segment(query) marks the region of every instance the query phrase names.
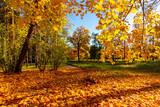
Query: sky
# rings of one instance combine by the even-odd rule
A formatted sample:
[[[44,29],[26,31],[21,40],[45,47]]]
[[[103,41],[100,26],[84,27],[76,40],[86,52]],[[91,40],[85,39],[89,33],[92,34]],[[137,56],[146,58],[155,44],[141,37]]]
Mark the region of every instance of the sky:
[[[70,34],[70,36],[72,36],[74,31],[75,31],[77,27],[83,26],[88,29],[89,29],[90,33],[95,32],[96,33],[100,33],[100,31],[96,30],[96,26],[98,25],[98,19],[94,13],[90,14],[91,13],[88,13],[86,14],[85,15],[83,18],[83,21],[80,16],[75,16],[77,15],[71,14],[72,15],[68,16],[68,20],[69,18],[71,25],[72,23],[72,28],[73,29],[69,30]]]
[[[99,20],[95,14],[96,13],[90,13],[92,14],[88,13],[83,17],[83,21],[80,16],[75,16],[77,15],[71,14],[72,15],[68,16],[68,20],[69,18],[71,25],[72,23],[72,29],[69,30],[70,36],[72,36],[74,31],[75,31],[77,27],[83,26],[88,29],[89,29],[89,30],[92,35],[92,32],[97,33],[101,34],[100,33],[101,31],[96,29],[96,26],[98,26],[98,20]],[[133,18],[135,14],[130,14],[132,15],[128,15],[127,18],[129,21],[131,25],[132,26],[130,26],[132,30]]]

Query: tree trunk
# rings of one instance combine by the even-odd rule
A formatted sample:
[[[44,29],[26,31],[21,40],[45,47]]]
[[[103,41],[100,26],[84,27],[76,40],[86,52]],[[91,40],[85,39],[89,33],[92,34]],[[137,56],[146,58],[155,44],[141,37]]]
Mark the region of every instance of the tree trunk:
[[[14,68],[15,67],[16,61],[16,54],[15,41],[15,29],[13,28],[15,28],[14,24],[15,26],[15,22],[14,19],[15,21],[14,16],[14,11],[13,7],[11,7],[12,11],[12,23],[13,29],[12,27],[13,39],[13,50],[14,50],[13,54],[13,58],[14,62],[13,60],[14,64]]]
[[[78,63],[80,61],[79,56],[79,49],[80,45],[79,47],[79,41],[78,43]]]
[[[30,60],[31,62],[30,62],[32,66],[32,60],[33,58],[32,54],[33,56],[33,45],[32,47],[33,43],[33,39],[31,37],[31,43],[30,48],[30,52],[29,57],[30,55]]]
[[[2,51],[3,50],[2,45],[3,40],[0,38],[0,56]],[[1,30],[2,30],[1,25],[0,23],[0,35],[2,35]]]
[[[37,43],[36,43],[35,56],[35,64],[37,69],[38,67],[38,56],[37,53],[38,55],[37,49],[38,51],[37,47]]]
[[[35,56],[35,65],[37,69],[38,67],[38,50],[37,41],[35,44],[35,52],[34,50]],[[34,35],[37,36],[37,30],[35,28]],[[35,36],[33,40],[36,40],[36,38]]]
[[[125,58],[125,39],[124,41],[124,60]]]
[[[115,61],[114,56],[113,54],[112,56],[112,60]]]
[[[17,61],[14,73],[20,73],[21,71],[23,62],[25,58],[26,54],[28,50],[29,40],[31,38],[33,30],[34,30],[35,26],[36,25],[31,24],[30,25],[27,36],[23,45],[19,58]]]
[[[27,52],[27,56],[26,54],[27,59],[27,63],[26,67],[28,68],[28,50]]]
[[[7,30],[7,26],[8,22],[7,24],[7,19],[5,19],[5,26],[4,39],[4,53],[3,51],[4,57],[4,61],[6,64],[7,60],[7,32],[6,34]],[[6,10],[3,6],[4,10],[4,13],[6,16],[7,12],[6,14]]]
[[[140,52],[140,56],[141,58],[143,53],[142,52],[144,48],[143,44],[144,32],[144,14],[145,16],[144,9],[144,0],[143,1],[142,11],[143,13],[143,22],[142,35],[141,48]]]

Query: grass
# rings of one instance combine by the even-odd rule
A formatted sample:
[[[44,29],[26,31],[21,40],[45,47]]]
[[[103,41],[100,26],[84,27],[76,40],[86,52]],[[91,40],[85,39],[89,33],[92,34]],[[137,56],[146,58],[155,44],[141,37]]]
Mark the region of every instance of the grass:
[[[22,71],[28,71],[37,70],[35,71],[39,70],[38,66],[36,69],[35,63],[28,63],[28,68],[26,62],[22,67]],[[49,70],[47,69],[52,68],[52,66],[48,64],[47,66],[46,64],[46,70]],[[61,68],[65,66],[65,64],[62,64],[58,67]],[[3,72],[2,68],[0,66],[0,72]]]
[[[76,61],[68,61],[67,64],[79,67],[93,69],[97,69],[104,72],[112,71],[112,72],[116,71],[117,72],[122,72],[126,71],[129,72],[127,71],[134,73],[158,73],[159,75],[160,71],[160,61],[136,61],[132,63],[127,64],[123,61],[116,61],[116,63],[117,64],[113,65],[108,61],[104,63],[95,61],[87,61],[89,62],[83,61],[78,62]]]

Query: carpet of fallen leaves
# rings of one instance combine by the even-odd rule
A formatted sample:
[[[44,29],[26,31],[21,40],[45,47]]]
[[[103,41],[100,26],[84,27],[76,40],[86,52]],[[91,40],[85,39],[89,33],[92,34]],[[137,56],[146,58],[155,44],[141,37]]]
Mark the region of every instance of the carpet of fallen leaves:
[[[68,66],[63,68],[56,72],[54,71],[51,72],[47,71],[43,73],[35,70],[33,71],[22,72],[21,74],[14,74],[8,75],[4,74],[0,74],[0,106],[9,106],[13,107],[22,106],[49,106],[53,107],[60,106],[74,106],[72,107],[81,106],[90,106],[95,107],[93,106],[104,107],[127,107],[125,106],[134,107],[156,107],[160,106],[160,75],[150,74],[130,73],[126,71],[122,72],[111,72],[105,73],[83,69],[76,67]]]

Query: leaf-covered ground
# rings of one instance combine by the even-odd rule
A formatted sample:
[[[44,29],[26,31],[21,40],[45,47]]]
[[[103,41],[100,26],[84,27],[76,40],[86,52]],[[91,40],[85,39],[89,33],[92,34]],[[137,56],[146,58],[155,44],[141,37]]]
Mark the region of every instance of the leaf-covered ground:
[[[113,72],[103,73],[98,71],[86,69],[71,66],[67,66],[56,72],[52,71],[51,73],[48,71],[42,73],[38,71],[34,70],[22,72],[21,74],[14,74],[8,75],[0,74],[0,105],[3,106],[44,106],[74,106],[72,107],[81,106],[90,106],[95,107],[93,106],[105,107],[103,106],[110,107],[120,107],[118,106],[124,107],[128,106],[132,107],[156,107],[160,106],[160,75],[153,74],[131,73],[126,71],[120,72]]]

